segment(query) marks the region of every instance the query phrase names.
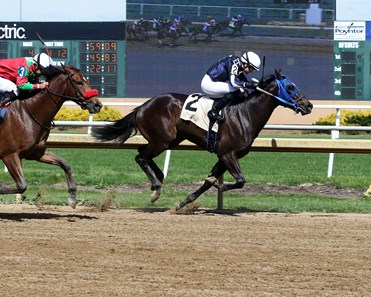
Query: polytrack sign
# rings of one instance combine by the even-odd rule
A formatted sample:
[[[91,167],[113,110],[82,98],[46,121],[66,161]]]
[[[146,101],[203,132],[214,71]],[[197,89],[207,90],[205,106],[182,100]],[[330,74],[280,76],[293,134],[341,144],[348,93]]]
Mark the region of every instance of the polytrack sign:
[[[335,99],[352,100],[371,100],[371,22],[355,21],[338,21],[334,23],[334,95]]]

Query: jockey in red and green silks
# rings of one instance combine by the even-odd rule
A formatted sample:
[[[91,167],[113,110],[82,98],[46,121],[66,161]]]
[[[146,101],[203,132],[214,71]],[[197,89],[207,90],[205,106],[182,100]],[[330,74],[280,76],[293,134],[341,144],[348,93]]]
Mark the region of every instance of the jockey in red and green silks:
[[[38,79],[41,73],[41,68],[49,67],[53,62],[47,54],[41,53],[33,58],[21,57],[22,58],[0,59],[0,94],[5,93],[5,94],[0,101],[0,107],[9,102],[14,100],[22,92],[29,92],[48,87],[48,82],[39,83]]]

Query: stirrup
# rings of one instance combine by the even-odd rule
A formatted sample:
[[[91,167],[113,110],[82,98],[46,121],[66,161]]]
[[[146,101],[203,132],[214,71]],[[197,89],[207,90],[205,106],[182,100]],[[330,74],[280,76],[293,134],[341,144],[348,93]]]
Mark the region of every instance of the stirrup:
[[[211,109],[208,113],[208,117],[211,119],[216,120],[214,121],[220,122],[224,120],[224,115],[223,113],[219,114],[218,111],[212,110]]]

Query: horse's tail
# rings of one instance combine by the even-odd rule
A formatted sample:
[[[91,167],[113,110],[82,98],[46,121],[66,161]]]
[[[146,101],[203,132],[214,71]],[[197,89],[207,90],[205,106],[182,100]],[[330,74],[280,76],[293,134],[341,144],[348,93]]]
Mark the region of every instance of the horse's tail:
[[[121,119],[116,121],[111,124],[106,125],[102,127],[96,127],[92,129],[92,133],[93,137],[99,140],[104,141],[114,141],[119,143],[123,143],[130,137],[136,135],[138,131],[136,124],[136,116],[139,106],[130,113]]]

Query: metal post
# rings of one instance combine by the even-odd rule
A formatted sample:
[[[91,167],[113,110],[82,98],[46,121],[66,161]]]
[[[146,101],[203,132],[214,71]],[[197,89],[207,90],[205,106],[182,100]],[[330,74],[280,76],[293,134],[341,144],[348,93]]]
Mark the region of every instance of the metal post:
[[[92,127],[93,126],[88,126],[87,134],[90,135],[91,135]],[[89,120],[87,121],[92,122],[93,122],[93,114],[89,114]]]
[[[164,164],[164,171],[163,169],[164,177],[166,177],[167,176],[169,165],[171,153],[171,150],[166,150],[166,154]]]
[[[217,195],[218,199],[217,204],[217,210],[223,210],[223,192],[219,190],[218,189],[218,193]],[[222,185],[224,182],[224,175],[221,175],[218,180],[219,185]]]
[[[328,170],[327,177],[331,177],[333,172],[334,154],[335,153],[330,153],[329,157]],[[336,108],[336,117],[335,126],[340,126],[340,108]],[[340,136],[339,130],[332,130],[331,133],[331,139],[339,139],[339,134]]]

